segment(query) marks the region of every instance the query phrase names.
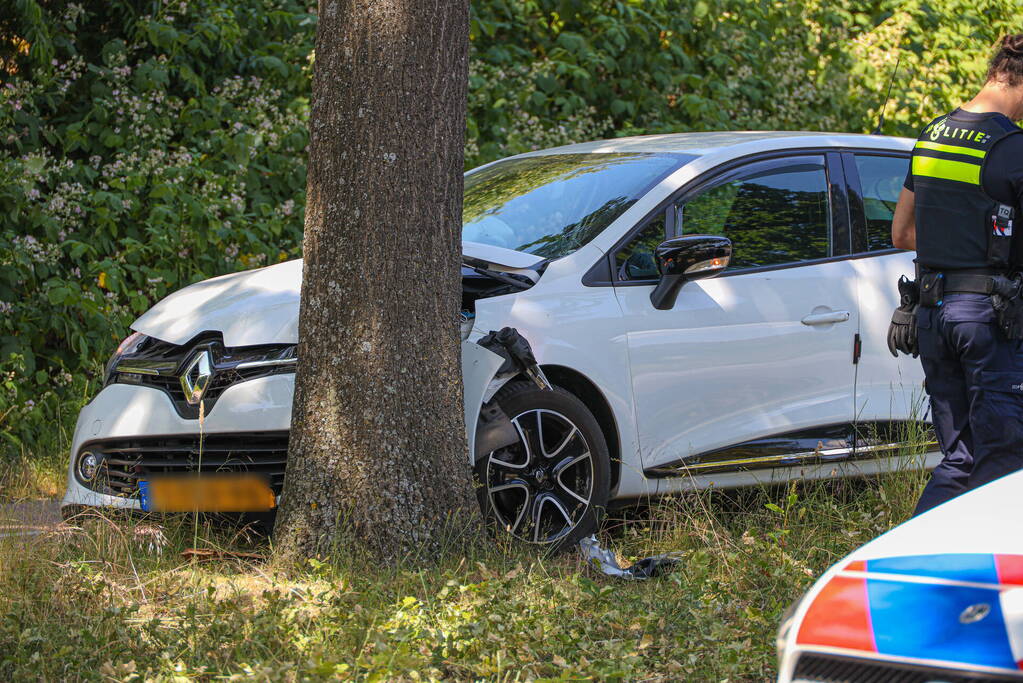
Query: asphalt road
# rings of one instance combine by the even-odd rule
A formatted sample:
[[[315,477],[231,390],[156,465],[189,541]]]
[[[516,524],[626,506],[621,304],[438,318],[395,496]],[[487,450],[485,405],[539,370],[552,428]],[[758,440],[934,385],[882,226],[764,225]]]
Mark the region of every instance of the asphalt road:
[[[58,500],[30,500],[16,503],[0,506],[0,537],[34,535],[55,530],[62,522],[59,510]]]

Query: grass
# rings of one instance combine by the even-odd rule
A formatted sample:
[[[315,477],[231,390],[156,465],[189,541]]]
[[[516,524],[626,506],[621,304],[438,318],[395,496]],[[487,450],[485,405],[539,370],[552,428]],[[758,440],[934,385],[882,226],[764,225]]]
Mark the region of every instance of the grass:
[[[919,469],[908,469],[872,479],[804,483],[787,487],[691,494],[612,514],[600,538],[628,560],[659,552],[680,551],[684,561],[671,575],[635,584],[603,576],[573,554],[543,559],[516,547],[452,548],[433,569],[375,565],[351,551],[285,574],[258,559],[215,555],[224,551],[269,552],[265,540],[241,531],[203,524],[195,536],[191,517],[152,521],[84,515],[73,528],[46,536],[0,539],[0,680],[209,680],[234,677],[282,680],[621,680],[766,681],[775,675],[774,633],[781,614],[824,569],[851,550],[908,517],[926,477]],[[46,491],[56,473],[13,466],[0,477],[21,492]],[[214,554],[214,558],[187,559],[180,553],[194,544]]]
[[[0,438],[0,503],[29,499],[55,498],[63,494],[66,482],[68,459],[73,433],[75,412],[65,408],[49,428],[37,438],[32,448],[28,448],[15,438]],[[0,420],[0,431],[5,427]],[[0,437],[8,435],[0,433]]]

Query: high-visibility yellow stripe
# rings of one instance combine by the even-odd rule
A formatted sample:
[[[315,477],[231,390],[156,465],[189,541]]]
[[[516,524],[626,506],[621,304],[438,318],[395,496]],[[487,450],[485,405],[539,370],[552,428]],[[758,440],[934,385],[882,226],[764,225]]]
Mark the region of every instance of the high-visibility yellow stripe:
[[[956,181],[978,185],[980,184],[980,174],[981,166],[975,163],[954,161],[914,155],[912,163],[912,173],[916,175]]]
[[[987,150],[979,150],[967,147],[955,145],[950,145],[925,141],[918,141],[914,147],[943,152],[967,155],[982,158],[986,156]]]

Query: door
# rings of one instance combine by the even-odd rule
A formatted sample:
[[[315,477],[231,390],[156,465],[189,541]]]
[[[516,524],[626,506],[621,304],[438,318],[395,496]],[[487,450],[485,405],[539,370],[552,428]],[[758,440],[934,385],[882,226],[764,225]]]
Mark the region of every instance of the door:
[[[859,362],[856,395],[857,412],[861,422],[874,428],[895,427],[894,441],[900,441],[898,425],[914,419],[924,419],[926,414],[922,367],[919,360],[901,354],[896,359],[887,349],[887,332],[893,310],[899,304],[897,282],[900,276],[914,277],[914,253],[895,250],[891,242],[891,223],[895,206],[909,168],[908,156],[858,152],[844,154],[845,173],[850,186],[854,252],[853,266],[856,272],[860,302],[862,350]]]
[[[662,216],[658,215],[614,256],[617,266],[615,291],[623,311],[642,461],[647,475],[665,475],[674,470],[713,468],[724,459],[712,452],[761,438],[832,425],[847,425],[853,421],[854,368],[852,358],[858,316],[853,266],[846,260],[848,241],[836,245],[833,235],[846,233],[835,226],[831,203],[832,190],[824,155],[804,155],[754,162],[728,172],[683,197]],[[656,280],[651,251],[665,234],[716,234],[731,238],[734,253],[728,270],[717,278],[684,284],[672,310],[656,311],[648,298]],[[732,460],[739,450],[726,453]]]

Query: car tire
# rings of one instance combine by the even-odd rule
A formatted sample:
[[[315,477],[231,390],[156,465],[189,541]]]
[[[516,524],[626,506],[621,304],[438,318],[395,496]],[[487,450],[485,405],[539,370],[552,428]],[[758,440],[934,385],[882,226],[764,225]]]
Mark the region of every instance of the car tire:
[[[534,545],[553,552],[563,551],[596,531],[606,508],[610,492],[610,461],[606,441],[594,416],[580,400],[562,388],[545,390],[530,382],[512,382],[496,393],[495,400],[513,424],[520,437],[517,443],[480,456],[474,468],[478,499],[485,518],[495,533],[507,533],[520,542]]]

